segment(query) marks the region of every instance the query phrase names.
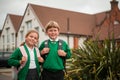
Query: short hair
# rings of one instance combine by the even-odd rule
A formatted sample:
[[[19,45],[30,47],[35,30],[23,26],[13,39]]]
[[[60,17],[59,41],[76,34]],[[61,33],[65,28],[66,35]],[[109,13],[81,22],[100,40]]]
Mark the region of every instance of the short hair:
[[[46,31],[51,28],[58,28],[56,29],[60,30],[60,27],[56,21],[50,21],[46,24],[45,28],[45,32]]]

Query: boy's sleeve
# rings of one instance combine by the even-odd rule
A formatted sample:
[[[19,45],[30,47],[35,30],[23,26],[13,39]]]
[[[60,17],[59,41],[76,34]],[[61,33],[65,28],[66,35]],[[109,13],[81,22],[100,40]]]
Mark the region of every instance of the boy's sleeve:
[[[66,57],[68,60],[71,56],[71,51],[67,43],[65,43],[66,47],[65,53],[66,52],[67,53]]]

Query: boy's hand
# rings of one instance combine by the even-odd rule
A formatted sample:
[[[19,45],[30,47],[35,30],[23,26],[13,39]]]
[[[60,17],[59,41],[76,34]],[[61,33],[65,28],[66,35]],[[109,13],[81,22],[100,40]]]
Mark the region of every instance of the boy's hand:
[[[38,57],[38,61],[42,63],[44,62],[44,59],[42,57]]]
[[[49,48],[43,48],[43,50],[41,52],[42,55],[49,53]]]
[[[21,64],[25,63],[27,59],[26,58],[24,55],[20,61],[20,65]]]
[[[63,51],[65,50],[58,50],[58,55],[60,56],[64,56],[65,57],[66,56],[66,52]]]

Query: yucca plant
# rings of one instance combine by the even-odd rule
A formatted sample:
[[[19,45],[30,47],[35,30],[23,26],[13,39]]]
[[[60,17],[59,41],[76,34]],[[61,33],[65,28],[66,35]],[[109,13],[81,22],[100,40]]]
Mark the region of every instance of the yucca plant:
[[[73,66],[70,66],[68,70],[68,75],[70,79],[71,77],[71,80],[120,80],[120,46],[116,43],[114,39],[110,40],[111,39],[107,39],[105,40],[101,43],[97,41],[95,41],[89,40],[84,43],[84,46],[77,48],[79,49],[75,49],[71,50],[73,51],[73,60],[71,61],[72,65]],[[68,80],[70,80],[69,78]]]
[[[82,74],[79,74],[80,69],[81,70],[78,63],[79,59],[78,60],[79,57],[73,54],[72,53],[72,58],[67,60],[66,69],[67,72],[65,76],[65,80],[80,80],[80,75]]]

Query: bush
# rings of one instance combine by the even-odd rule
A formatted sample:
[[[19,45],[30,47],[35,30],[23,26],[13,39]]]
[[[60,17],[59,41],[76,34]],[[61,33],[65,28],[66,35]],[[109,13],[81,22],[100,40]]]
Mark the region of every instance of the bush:
[[[111,39],[107,39],[102,42],[94,41],[90,40],[85,42],[84,45],[84,46],[77,48],[79,49],[74,49],[72,50],[73,54],[73,59],[72,57],[71,64],[73,64],[68,66],[70,66],[68,70],[68,74],[67,75],[66,80],[120,80],[120,45],[117,44],[114,39],[110,40]]]

